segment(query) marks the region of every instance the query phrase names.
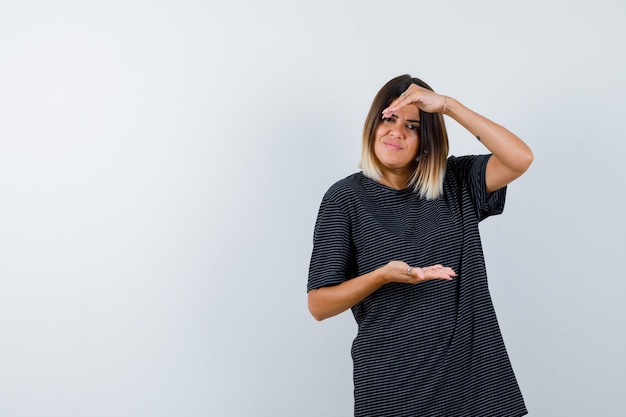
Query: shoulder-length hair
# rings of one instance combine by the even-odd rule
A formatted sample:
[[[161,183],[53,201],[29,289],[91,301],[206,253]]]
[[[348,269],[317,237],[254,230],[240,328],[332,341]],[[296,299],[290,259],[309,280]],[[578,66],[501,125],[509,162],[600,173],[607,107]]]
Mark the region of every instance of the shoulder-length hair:
[[[449,148],[447,133],[442,113],[428,113],[419,109],[420,120],[419,141],[415,169],[408,182],[407,186],[411,186],[423,197],[429,199],[435,199],[443,193],[443,184]],[[376,156],[374,150],[376,129],[382,121],[382,111],[390,105],[392,101],[401,95],[412,83],[430,90],[434,91],[431,87],[421,80],[407,75],[401,75],[387,82],[379,91],[373,101],[364,125],[362,144],[362,153],[361,160],[359,165],[365,176],[378,181],[382,176],[380,168],[381,163]]]

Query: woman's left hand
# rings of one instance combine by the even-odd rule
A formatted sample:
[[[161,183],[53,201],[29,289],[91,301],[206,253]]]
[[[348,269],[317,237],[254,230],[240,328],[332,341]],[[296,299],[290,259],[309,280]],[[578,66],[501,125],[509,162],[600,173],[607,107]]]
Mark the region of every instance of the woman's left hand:
[[[400,108],[410,104],[415,104],[422,111],[430,113],[442,112],[445,110],[446,100],[446,96],[438,94],[432,91],[412,83],[407,90],[402,93],[400,97],[396,98],[382,113],[383,117],[389,117]]]

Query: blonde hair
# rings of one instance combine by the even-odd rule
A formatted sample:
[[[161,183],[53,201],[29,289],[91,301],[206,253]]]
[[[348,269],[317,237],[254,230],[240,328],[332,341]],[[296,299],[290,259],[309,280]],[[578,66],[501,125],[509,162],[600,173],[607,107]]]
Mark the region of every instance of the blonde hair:
[[[420,122],[419,141],[416,167],[408,182],[407,186],[412,186],[423,198],[432,199],[438,198],[443,193],[443,181],[445,174],[449,149],[447,133],[442,113],[427,113],[420,110]],[[387,82],[379,91],[373,101],[364,125],[362,144],[362,154],[359,166],[362,170],[364,175],[377,181],[382,177],[380,162],[376,156],[374,150],[376,129],[382,120],[381,115],[383,110],[389,106],[394,99],[400,96],[412,83],[433,91],[431,87],[422,81],[409,75],[402,75]]]

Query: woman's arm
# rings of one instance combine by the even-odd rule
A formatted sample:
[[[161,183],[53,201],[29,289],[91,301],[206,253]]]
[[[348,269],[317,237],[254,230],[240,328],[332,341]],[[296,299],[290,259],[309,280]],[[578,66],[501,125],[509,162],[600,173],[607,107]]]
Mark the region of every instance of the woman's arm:
[[[438,265],[422,268],[414,268],[402,261],[391,261],[386,265],[366,274],[347,280],[340,284],[311,290],[308,293],[308,304],[309,310],[315,319],[320,321],[338,314],[352,307],[384,285],[391,282],[414,284],[424,281],[436,279],[450,280],[457,274],[450,268]]]
[[[493,192],[505,186],[523,174],[533,161],[533,154],[530,148],[518,137],[507,129],[468,108],[456,100],[450,97],[444,97],[445,109],[445,114],[451,117],[470,132],[489,149],[492,155],[487,164],[486,171],[486,186],[488,192]]]

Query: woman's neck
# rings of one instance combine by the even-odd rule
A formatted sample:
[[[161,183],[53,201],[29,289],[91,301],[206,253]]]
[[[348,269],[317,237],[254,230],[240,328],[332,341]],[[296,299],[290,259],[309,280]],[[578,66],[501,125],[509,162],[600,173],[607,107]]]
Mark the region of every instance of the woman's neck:
[[[409,175],[405,172],[401,172],[385,171],[381,176],[378,181],[380,183],[386,186],[394,189],[401,190],[406,189],[408,185]]]

